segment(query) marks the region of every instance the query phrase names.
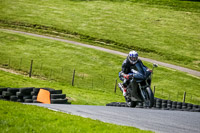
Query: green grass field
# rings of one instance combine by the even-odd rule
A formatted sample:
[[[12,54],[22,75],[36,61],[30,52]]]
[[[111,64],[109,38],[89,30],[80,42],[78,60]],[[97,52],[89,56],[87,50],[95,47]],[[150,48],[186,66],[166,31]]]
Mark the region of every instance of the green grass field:
[[[13,29],[20,30],[68,39],[117,50],[128,53],[130,50],[134,49],[138,51],[140,56],[178,65],[197,70],[200,70],[200,2],[193,0],[58,0],[14,0],[0,0],[0,67],[16,71],[21,75],[12,74],[8,72],[0,71],[0,87],[11,87],[15,88],[28,87],[45,87],[57,89],[61,89],[67,96],[73,104],[90,105],[105,105],[111,102],[123,102],[125,101],[119,89],[114,93],[116,78],[119,83],[118,73],[121,69],[121,65],[125,57],[83,47],[52,40],[39,38],[21,34],[13,33],[3,29]],[[143,132],[145,131],[130,127],[120,126],[80,117],[53,111],[38,107],[0,100],[0,132],[45,132]],[[178,71],[160,66],[155,69],[153,79],[151,85],[156,87],[155,97],[177,101],[182,101],[184,92],[187,91],[186,102],[196,104],[200,104],[200,78]],[[23,75],[28,75],[31,60],[33,60],[33,79]],[[75,84],[72,88],[71,82],[74,69],[76,70]],[[152,64],[144,62],[145,65],[151,68]]]
[[[2,0],[0,7],[0,25],[3,27],[8,27],[19,28],[28,30],[48,33],[79,40],[82,41],[88,41],[92,44],[97,43],[102,44],[103,47],[108,46],[112,48],[116,48],[127,52],[131,49],[135,49],[139,51],[141,56],[175,64],[194,69],[200,70],[200,48],[200,43],[199,38],[200,34],[199,30],[200,20],[200,14],[199,10],[200,4],[199,2],[174,0],[170,1],[166,0],[158,0],[154,1],[150,0],[145,1],[145,0],[140,1],[138,0],[129,1],[121,0],[107,1],[109,0],[101,1],[90,1],[78,0],[74,1],[68,0],[56,1],[52,0],[42,1],[18,0],[14,1],[8,0]]]

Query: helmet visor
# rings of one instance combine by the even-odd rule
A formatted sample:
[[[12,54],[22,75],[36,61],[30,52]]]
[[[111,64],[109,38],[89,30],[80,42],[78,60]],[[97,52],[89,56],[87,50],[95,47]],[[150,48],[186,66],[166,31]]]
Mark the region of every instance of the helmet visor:
[[[130,60],[133,61],[137,61],[138,57],[130,57]]]

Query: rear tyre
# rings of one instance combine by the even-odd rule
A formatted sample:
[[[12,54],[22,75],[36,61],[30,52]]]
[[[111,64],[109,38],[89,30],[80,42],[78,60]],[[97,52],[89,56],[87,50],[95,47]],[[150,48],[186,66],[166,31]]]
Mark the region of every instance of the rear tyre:
[[[137,103],[138,102],[132,101],[126,97],[125,98],[127,106],[128,107],[136,107]]]

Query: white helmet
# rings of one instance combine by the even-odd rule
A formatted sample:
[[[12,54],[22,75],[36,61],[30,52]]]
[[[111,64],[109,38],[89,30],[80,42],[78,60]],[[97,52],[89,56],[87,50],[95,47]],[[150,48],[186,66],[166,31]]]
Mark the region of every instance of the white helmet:
[[[138,60],[138,53],[135,51],[130,51],[128,57],[128,61],[129,59],[130,63],[135,64]]]

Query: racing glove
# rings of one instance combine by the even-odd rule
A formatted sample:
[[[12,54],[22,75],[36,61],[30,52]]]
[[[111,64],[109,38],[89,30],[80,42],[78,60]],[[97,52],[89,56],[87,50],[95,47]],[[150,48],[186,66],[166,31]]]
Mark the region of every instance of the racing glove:
[[[130,75],[128,74],[124,74],[124,78],[128,80]]]

